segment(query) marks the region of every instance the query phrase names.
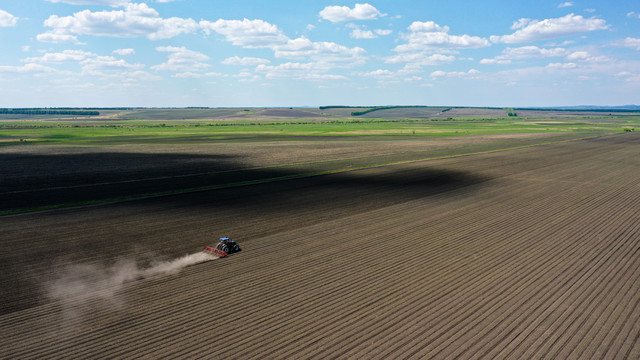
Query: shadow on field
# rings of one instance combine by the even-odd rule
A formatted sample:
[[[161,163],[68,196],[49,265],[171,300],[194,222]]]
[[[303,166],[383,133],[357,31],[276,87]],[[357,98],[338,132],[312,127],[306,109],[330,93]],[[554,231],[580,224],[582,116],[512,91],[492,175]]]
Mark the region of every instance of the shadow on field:
[[[4,165],[0,171],[0,211],[37,208],[47,206],[92,201],[97,201],[122,197],[134,197],[140,194],[169,191],[208,185],[212,180],[224,182],[231,178],[223,173],[240,169],[235,159],[222,155],[143,153],[101,152],[97,153],[61,154],[0,154],[0,160]]]
[[[243,164],[241,159],[231,156],[191,154],[178,154],[104,153],[74,154],[0,154],[0,160],[4,165],[0,171],[0,212],[97,202],[183,192],[233,184],[256,182],[272,179],[280,180],[303,177],[316,172],[340,170],[352,166],[348,161],[293,166],[280,166],[255,169]],[[431,169],[420,169],[417,173],[397,172],[370,173],[352,172],[337,174],[317,180],[321,184],[343,187],[354,187],[371,186],[378,187],[401,186],[418,195],[433,188],[466,186],[483,180],[465,172]],[[277,191],[286,190],[287,186]],[[279,195],[286,197],[287,193]]]
[[[48,301],[42,285],[56,275],[54,269],[75,264],[98,264],[106,269],[120,259],[130,259],[144,268],[152,261],[174,259],[200,250],[218,236],[229,235],[250,246],[252,239],[366,212],[434,195],[447,196],[462,188],[469,192],[477,192],[488,178],[468,172],[453,169],[435,168],[425,162],[394,166],[386,166],[255,184],[142,199],[95,207],[0,217],[0,225],[3,229],[0,240],[8,250],[0,254],[0,314],[36,306]],[[0,198],[2,210],[30,208],[59,204],[137,196],[145,194],[264,179],[295,177],[319,171],[331,170],[325,162],[311,165],[248,169],[233,157],[198,155],[99,153],[95,154],[33,155],[0,155],[3,162],[16,172],[3,170]],[[348,164],[330,163],[344,169]]]

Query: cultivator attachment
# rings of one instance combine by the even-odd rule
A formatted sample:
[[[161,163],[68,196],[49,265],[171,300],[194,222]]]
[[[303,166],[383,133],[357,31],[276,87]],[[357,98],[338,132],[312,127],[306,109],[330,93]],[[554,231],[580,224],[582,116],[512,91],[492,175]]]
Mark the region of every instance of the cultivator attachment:
[[[221,257],[223,257],[227,256],[227,253],[223,251],[213,247],[209,246],[207,246],[203,251],[207,253]]]

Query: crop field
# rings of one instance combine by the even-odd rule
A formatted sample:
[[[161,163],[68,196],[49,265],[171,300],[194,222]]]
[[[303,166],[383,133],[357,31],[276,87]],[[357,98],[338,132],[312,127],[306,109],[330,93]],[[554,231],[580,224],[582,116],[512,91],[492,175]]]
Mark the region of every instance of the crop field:
[[[640,135],[621,129],[637,126],[634,116],[612,119],[495,119],[484,122],[374,122],[334,124],[282,120],[272,126],[283,133],[262,132],[264,126],[232,121],[231,126],[205,126],[200,123],[118,121],[128,127],[108,127],[90,121],[78,128],[56,119],[0,123],[0,186],[0,239],[5,249],[0,256],[0,358],[290,358],[631,359],[640,357],[640,191]],[[239,241],[243,251],[220,259],[199,252],[222,235]]]

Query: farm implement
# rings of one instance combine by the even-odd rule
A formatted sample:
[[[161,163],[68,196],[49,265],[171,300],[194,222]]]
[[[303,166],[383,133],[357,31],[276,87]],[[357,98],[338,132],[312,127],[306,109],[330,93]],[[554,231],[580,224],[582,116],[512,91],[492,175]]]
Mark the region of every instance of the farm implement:
[[[241,249],[237,243],[237,242],[227,237],[222,237],[224,238],[220,238],[219,243],[215,247],[211,246],[207,246],[203,251],[220,257],[224,257],[229,254],[241,251]]]

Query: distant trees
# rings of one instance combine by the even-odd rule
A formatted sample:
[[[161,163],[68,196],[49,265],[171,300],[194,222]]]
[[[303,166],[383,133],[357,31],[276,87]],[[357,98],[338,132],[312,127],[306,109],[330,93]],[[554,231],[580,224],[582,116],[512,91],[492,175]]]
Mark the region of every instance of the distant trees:
[[[517,115],[516,110],[515,112],[514,108],[505,108],[505,112],[506,111],[508,116],[511,117],[516,117]]]
[[[77,115],[92,116],[96,116],[100,115],[100,112],[95,110],[80,110],[62,109],[22,108],[0,108],[0,114],[10,114],[33,115]]]

